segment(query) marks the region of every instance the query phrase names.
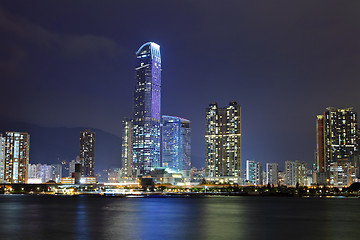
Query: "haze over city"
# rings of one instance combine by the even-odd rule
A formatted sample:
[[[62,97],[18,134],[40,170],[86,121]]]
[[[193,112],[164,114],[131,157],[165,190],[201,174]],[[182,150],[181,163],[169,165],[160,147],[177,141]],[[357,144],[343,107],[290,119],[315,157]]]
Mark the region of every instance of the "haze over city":
[[[282,167],[286,160],[300,160],[313,164],[316,145],[315,123],[317,114],[323,113],[328,106],[343,108],[352,107],[358,112],[360,99],[358,78],[360,71],[358,67],[360,34],[358,30],[359,16],[356,6],[335,1],[303,1],[295,3],[284,1],[253,1],[249,2],[229,1],[225,4],[215,1],[192,1],[172,2],[160,1],[144,2],[136,1],[126,2],[110,1],[106,3],[77,1],[50,3],[46,1],[38,1],[34,4],[27,1],[0,1],[0,72],[2,87],[0,98],[0,132],[11,131],[28,131],[31,135],[30,162],[50,163],[62,160],[73,160],[78,154],[78,131],[89,128],[97,132],[96,170],[115,165],[120,165],[121,151],[120,144],[121,118],[132,115],[135,83],[135,52],[145,42],[152,41],[161,45],[162,65],[161,114],[184,117],[192,121],[192,165],[198,167],[205,166],[205,108],[214,101],[223,107],[235,99],[242,108],[242,163],[243,169],[247,159],[263,162],[277,162]]]

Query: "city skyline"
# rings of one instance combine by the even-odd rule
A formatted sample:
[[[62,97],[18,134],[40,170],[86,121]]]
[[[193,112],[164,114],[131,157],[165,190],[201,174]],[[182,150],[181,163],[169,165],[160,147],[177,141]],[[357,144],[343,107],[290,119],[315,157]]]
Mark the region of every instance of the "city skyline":
[[[277,162],[281,167],[286,160],[298,160],[313,163],[315,159],[316,139],[314,117],[329,106],[340,108],[354,107],[354,112],[359,110],[358,83],[357,79],[360,73],[356,66],[359,54],[359,35],[354,29],[358,18],[350,4],[339,8],[335,5],[320,3],[285,3],[281,5],[262,3],[263,9],[252,3],[231,3],[218,9],[214,2],[191,3],[187,6],[167,3],[158,8],[147,2],[144,6],[153,11],[137,13],[132,3],[99,6],[93,3],[82,9],[80,16],[70,11],[66,4],[30,4],[23,1],[24,9],[11,2],[0,3],[1,32],[9,37],[1,39],[1,49],[4,53],[0,69],[5,89],[18,91],[18,99],[9,103],[12,91],[5,91],[1,96],[1,131],[27,131],[21,123],[39,126],[44,129],[59,128],[76,128],[100,130],[120,137],[122,116],[131,116],[133,80],[134,53],[143,42],[153,41],[161,45],[164,60],[162,76],[164,80],[162,112],[169,115],[181,116],[192,121],[193,166],[204,166],[205,153],[204,134],[204,110],[209,103],[216,100],[222,106],[235,99],[242,107],[243,118],[242,123],[242,170],[247,159],[262,163]],[[39,151],[46,151],[46,146],[36,141],[36,137],[47,139],[42,131],[30,132],[33,140],[30,163],[54,163],[59,158],[70,160],[76,157],[64,157],[69,148],[64,145],[57,155],[40,155]],[[96,158],[110,165],[120,161],[120,151],[109,155],[110,160],[100,151]],[[9,130],[7,122],[20,122]],[[89,24],[95,15],[99,17],[96,24]],[[73,130],[72,134],[77,138],[79,130]],[[184,11],[189,17],[183,21]],[[268,18],[275,13],[279,18]],[[144,20],[148,20],[148,26],[143,26]],[[216,22],[218,18],[224,20],[220,23]],[[174,26],[170,31],[168,24]],[[42,12],[50,13],[45,17]],[[77,21],[70,21],[71,17]]]

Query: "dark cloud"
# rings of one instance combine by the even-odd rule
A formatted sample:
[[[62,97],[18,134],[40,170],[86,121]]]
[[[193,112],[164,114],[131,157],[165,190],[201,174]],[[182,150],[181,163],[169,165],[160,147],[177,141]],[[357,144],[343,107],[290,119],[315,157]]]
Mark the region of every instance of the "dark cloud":
[[[108,56],[118,56],[121,50],[120,46],[113,40],[102,36],[90,35],[82,35],[60,34],[46,29],[25,19],[9,13],[4,10],[5,9],[0,8],[0,28],[3,31],[14,34],[36,45],[40,48],[53,49],[57,49],[59,53],[69,57],[92,54],[102,53]]]

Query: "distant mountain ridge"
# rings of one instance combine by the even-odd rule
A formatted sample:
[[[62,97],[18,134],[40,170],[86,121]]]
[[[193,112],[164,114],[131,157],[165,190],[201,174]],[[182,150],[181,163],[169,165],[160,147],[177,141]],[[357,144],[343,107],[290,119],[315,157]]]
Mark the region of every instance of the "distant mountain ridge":
[[[8,121],[0,120],[0,133],[4,134],[7,131],[29,132],[30,136],[30,158],[29,162],[32,164],[37,163],[48,164],[59,163],[63,160],[68,162],[76,158],[79,154],[79,133],[88,128],[69,128],[61,127],[51,128],[38,126],[34,124],[12,121]],[[95,172],[97,173],[106,168],[113,167],[121,167],[121,138],[115,135],[111,134],[99,129],[89,128],[96,133],[95,158]]]

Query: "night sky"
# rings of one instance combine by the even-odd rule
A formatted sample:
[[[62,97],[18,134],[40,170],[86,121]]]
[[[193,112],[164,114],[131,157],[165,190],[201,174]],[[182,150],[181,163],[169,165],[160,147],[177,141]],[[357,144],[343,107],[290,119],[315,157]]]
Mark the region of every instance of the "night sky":
[[[241,1],[167,1],[55,1],[1,0],[0,5],[0,130],[29,131],[31,135],[31,150],[30,163],[54,163],[59,160],[71,160],[77,155],[79,131],[89,127],[105,136],[97,139],[96,168],[120,164],[120,147],[121,119],[132,114],[135,79],[135,53],[144,42],[152,41],[161,45],[162,63],[162,114],[183,117],[192,121],[192,164],[197,167],[205,166],[205,108],[213,101],[223,107],[235,99],[242,107],[242,164],[244,169],[247,159],[263,162],[278,162],[283,170],[285,160],[299,160],[313,163],[316,145],[315,122],[317,114],[321,114],[329,106],[341,108],[352,107],[359,112],[360,94],[360,1],[333,1],[329,0],[307,1]],[[57,154],[53,153],[54,140],[57,146]]]

